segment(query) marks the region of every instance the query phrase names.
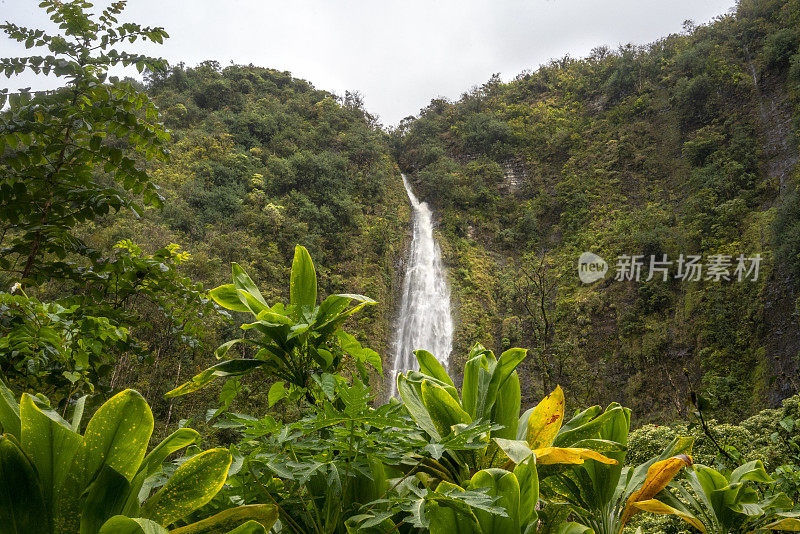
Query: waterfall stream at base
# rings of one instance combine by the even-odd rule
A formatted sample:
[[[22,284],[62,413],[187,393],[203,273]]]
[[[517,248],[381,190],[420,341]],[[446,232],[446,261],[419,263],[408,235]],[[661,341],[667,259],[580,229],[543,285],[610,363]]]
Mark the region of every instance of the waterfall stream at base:
[[[419,369],[413,350],[424,349],[430,352],[447,368],[452,347],[453,325],[450,308],[450,293],[441,259],[440,249],[433,236],[432,213],[427,203],[419,201],[411,189],[404,174],[403,182],[413,209],[413,235],[404,278],[398,324],[393,343],[394,361],[391,376],[390,396],[397,396],[396,376],[401,372]]]

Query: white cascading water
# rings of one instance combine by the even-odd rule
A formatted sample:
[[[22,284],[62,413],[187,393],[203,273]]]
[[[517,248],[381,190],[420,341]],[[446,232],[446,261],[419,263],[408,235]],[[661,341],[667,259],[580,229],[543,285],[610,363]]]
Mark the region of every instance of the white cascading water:
[[[447,368],[452,347],[453,325],[450,309],[450,293],[441,259],[440,249],[433,236],[432,213],[427,203],[419,201],[411,189],[404,174],[403,182],[413,209],[413,235],[404,280],[400,312],[394,342],[394,363],[391,377],[391,396],[397,396],[396,376],[401,372],[418,369],[418,363],[413,353],[416,349],[424,349],[430,352]]]

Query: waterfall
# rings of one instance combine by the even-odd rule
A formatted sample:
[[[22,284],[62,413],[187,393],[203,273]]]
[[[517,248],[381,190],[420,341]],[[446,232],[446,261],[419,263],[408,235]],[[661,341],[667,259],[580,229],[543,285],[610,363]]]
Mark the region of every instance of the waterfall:
[[[394,361],[391,377],[390,396],[397,396],[396,377],[400,372],[419,369],[413,351],[419,349],[430,351],[447,369],[452,346],[453,324],[450,311],[450,293],[441,259],[440,249],[433,236],[432,213],[427,203],[419,201],[411,189],[406,178],[402,175],[403,182],[413,209],[413,235],[405,272],[398,324],[393,343]]]

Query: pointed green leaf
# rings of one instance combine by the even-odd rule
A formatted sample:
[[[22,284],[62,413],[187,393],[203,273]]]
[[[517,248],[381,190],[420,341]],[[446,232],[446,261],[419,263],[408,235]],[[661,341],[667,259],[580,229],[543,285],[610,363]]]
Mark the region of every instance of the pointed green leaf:
[[[419,364],[419,371],[424,374],[428,375],[454,387],[454,383],[442,364],[434,355],[427,351],[421,349],[413,352]]]
[[[146,455],[139,469],[131,483],[131,490],[124,509],[126,515],[138,514],[139,504],[139,493],[146,479],[156,474],[162,469],[162,465],[168,456],[179,450],[189,446],[200,444],[200,435],[196,430],[188,428],[180,428],[167,437]]]
[[[190,381],[183,384],[165,394],[166,398],[177,397],[200,390],[218,377],[235,376],[247,374],[256,368],[266,365],[268,362],[261,360],[239,359],[225,361],[208,368],[193,377]]]
[[[142,517],[151,519],[163,525],[168,525],[184,517],[209,502],[221,489],[227,477],[228,470],[232,461],[232,454],[226,449],[218,448],[202,452],[183,463],[162,488],[142,505],[141,512]]]
[[[244,302],[239,292],[233,284],[225,284],[210,290],[209,295],[215,302],[224,308],[234,311],[241,312],[246,312],[251,311],[249,307]]]
[[[422,400],[431,419],[438,432],[442,436],[446,436],[450,434],[454,426],[460,424],[468,424],[472,422],[472,418],[464,411],[456,400],[442,387],[428,380],[424,380],[421,384],[421,392]]]
[[[83,441],[82,437],[60,421],[60,416],[51,410],[43,411],[34,398],[26,393],[22,397],[20,409],[22,423],[20,444],[30,457],[38,472],[47,505],[51,508],[56,496],[56,489],[62,486],[66,474],[76,453]]]
[[[426,432],[435,440],[439,441],[441,437],[422,399],[421,388],[419,383],[415,384],[409,381],[404,374],[398,374],[397,381],[398,393],[403,401],[404,406],[409,412],[419,427]]]
[[[146,401],[138,392],[128,389],[117,394],[100,407],[89,422],[83,440],[74,456],[62,486],[56,489],[54,516],[56,531],[75,532],[79,530],[79,504],[81,497],[90,483],[106,465],[130,481],[138,470],[144,457],[154,425],[152,413]]]
[[[292,306],[306,310],[304,313],[308,313],[316,307],[317,289],[317,281],[315,269],[311,258],[307,250],[303,247],[299,245],[295,249],[295,253],[290,276],[290,302]]]
[[[97,534],[104,523],[113,516],[122,512],[126,499],[130,492],[130,484],[126,478],[106,465],[87,489],[87,493],[81,505],[80,534]]]

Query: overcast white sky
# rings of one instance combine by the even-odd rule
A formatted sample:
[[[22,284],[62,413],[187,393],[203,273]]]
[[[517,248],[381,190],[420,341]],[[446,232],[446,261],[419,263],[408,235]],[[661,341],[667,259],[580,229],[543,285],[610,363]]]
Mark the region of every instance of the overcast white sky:
[[[684,19],[700,24],[730,10],[735,0],[282,0],[130,0],[125,19],[148,25],[164,26],[171,37],[163,46],[142,47],[138,50],[192,66],[205,59],[216,59],[224,65],[232,62],[288,70],[318,87],[343,95],[345,90],[361,91],[368,109],[388,125],[397,124],[403,117],[416,114],[435,97],[458,98],[463,92],[486,81],[496,71],[506,80],[566,53],[579,58],[600,44],[615,46],[629,42],[642,44],[681,30]],[[0,19],[31,27],[45,27],[46,19],[35,0],[0,0]],[[13,79],[0,78],[0,87],[43,89],[57,83],[29,75]],[[25,50],[0,36],[0,57],[23,55]]]

